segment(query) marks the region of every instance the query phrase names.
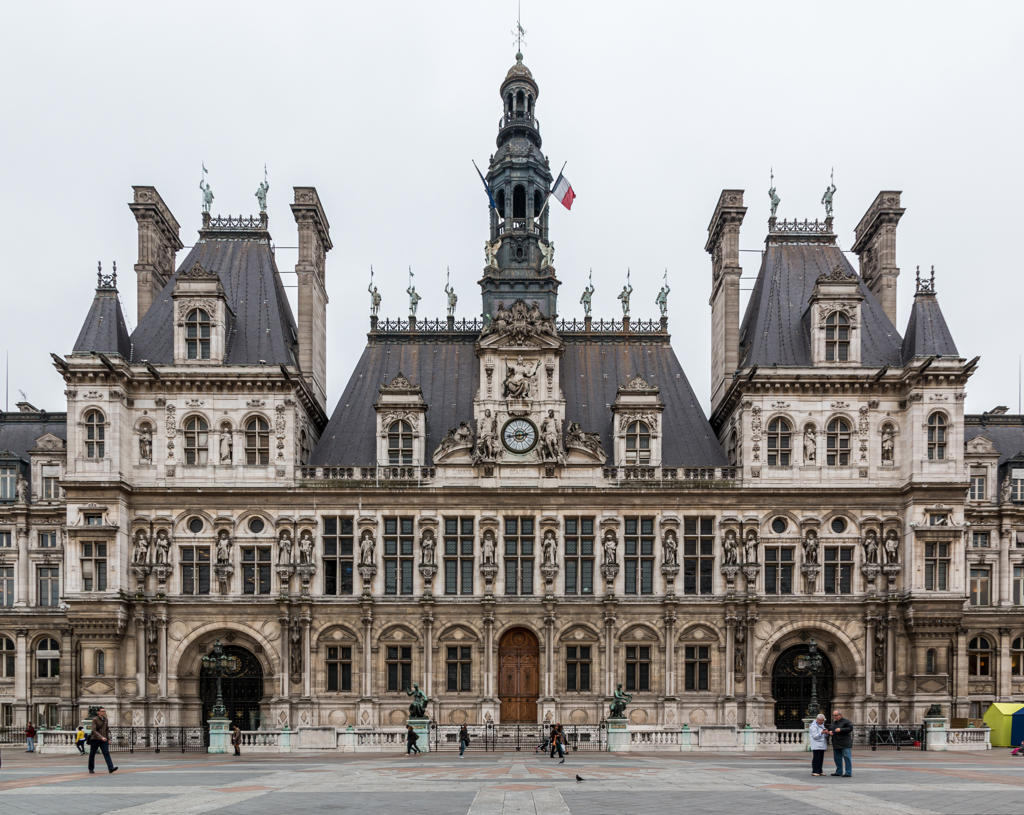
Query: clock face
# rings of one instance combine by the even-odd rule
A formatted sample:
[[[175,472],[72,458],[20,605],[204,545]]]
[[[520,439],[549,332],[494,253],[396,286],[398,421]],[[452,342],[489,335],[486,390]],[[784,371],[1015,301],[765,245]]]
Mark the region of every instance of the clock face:
[[[525,453],[530,451],[537,442],[537,430],[533,423],[525,419],[517,418],[509,421],[504,427],[502,433],[502,440],[507,449],[514,453]]]

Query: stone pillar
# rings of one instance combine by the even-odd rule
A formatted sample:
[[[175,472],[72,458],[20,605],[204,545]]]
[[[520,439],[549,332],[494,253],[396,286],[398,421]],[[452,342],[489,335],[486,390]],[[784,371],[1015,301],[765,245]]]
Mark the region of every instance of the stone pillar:
[[[895,243],[897,226],[905,210],[900,205],[900,191],[886,191],[882,190],[876,197],[856,227],[852,251],[858,255],[861,276],[869,289],[874,293],[891,322],[895,325],[897,318],[897,282],[900,271],[896,263]]]
[[[545,655],[544,678],[544,696],[551,699],[554,695],[553,680],[554,647],[553,643],[554,637],[554,628],[555,618],[553,614],[547,614],[544,619],[545,627]]]
[[[136,324],[141,320],[174,272],[176,251],[182,248],[179,225],[155,188],[151,186],[133,186],[134,196],[129,206],[136,218],[138,226],[138,260],[134,267],[137,274],[137,315]]]
[[[997,673],[997,684],[996,701],[1011,699],[1010,629],[1001,627],[998,631],[999,637],[999,657]]]
[[[1012,605],[1012,569],[1009,558],[1012,541],[1012,529],[1001,530],[1000,539],[999,564],[999,598],[998,605],[1004,607]]]
[[[279,669],[279,694],[282,699],[288,698],[290,691],[289,673],[290,659],[290,620],[288,616],[283,615],[279,617],[280,628],[281,654]]]
[[[606,696],[611,696],[614,686],[614,616],[605,616],[605,672],[604,683]]]
[[[731,616],[726,618],[726,637],[724,689],[726,698],[735,696],[735,632],[736,618]]]
[[[927,751],[945,751],[947,748],[947,732],[949,721],[943,717],[924,717],[924,721],[926,745]]]
[[[748,699],[754,698],[758,697],[756,680],[757,674],[756,666],[754,665],[755,645],[755,633],[756,629],[757,615],[748,614],[747,619],[746,654],[746,695]],[[749,706],[748,708],[747,718],[749,722]]]
[[[143,698],[147,697],[146,676],[146,644],[145,615],[139,610],[134,617],[136,638],[135,651],[135,660],[137,691],[137,698]]]
[[[17,629],[16,636],[16,663],[14,693],[14,702],[17,718],[14,725],[24,724],[25,720],[21,718],[27,715],[29,702],[28,695],[28,690],[30,683],[31,660],[28,653],[28,629]]]
[[[865,621],[864,657],[865,661],[864,680],[864,691],[865,697],[871,697],[873,694],[873,676],[874,672],[873,659],[873,655],[875,628],[875,618],[869,616]],[[825,712],[828,718],[829,713]]]
[[[967,629],[959,628],[956,634],[954,664],[956,693],[953,706],[952,717],[956,717],[964,712],[959,709],[967,704],[968,688]]]
[[[432,698],[433,694],[432,682],[433,676],[433,655],[434,645],[432,637],[432,630],[433,616],[429,614],[425,614],[422,619],[423,625],[424,649],[424,660],[423,665],[424,673],[422,681],[422,686],[427,696]]]
[[[369,699],[372,695],[372,678],[371,674],[372,652],[372,612],[366,609],[362,618],[363,626],[363,648],[362,653],[363,659],[362,682],[362,696]]]
[[[167,660],[168,656],[167,639],[167,620],[166,616],[162,616],[157,619],[158,630],[159,676],[159,696],[166,699],[168,695],[168,669]]]
[[[895,630],[896,621],[895,617],[890,616],[887,621],[886,648],[886,673],[885,678],[887,698],[892,699],[895,695]]]
[[[19,526],[16,530],[18,554],[17,567],[17,587],[15,595],[15,607],[25,607],[31,604],[31,582],[29,566],[28,541],[28,529]]]
[[[313,666],[311,659],[311,618],[305,617],[301,620],[303,632],[303,664],[304,668],[303,679],[303,697],[308,698],[312,696],[311,689]]]
[[[609,718],[606,720],[607,732],[607,748],[609,752],[628,752],[630,749],[630,737],[627,719],[623,718]]]
[[[297,322],[299,367],[318,404],[323,408],[326,404],[326,307],[328,300],[325,285],[325,268],[326,254],[333,246],[328,232],[330,228],[316,189],[312,187],[295,187],[291,208],[298,228],[298,258],[295,269],[298,280],[298,318]]]

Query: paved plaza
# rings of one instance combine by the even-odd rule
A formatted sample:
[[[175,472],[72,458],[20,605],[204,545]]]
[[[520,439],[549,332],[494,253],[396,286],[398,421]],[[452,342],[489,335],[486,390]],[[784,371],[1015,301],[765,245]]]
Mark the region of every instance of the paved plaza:
[[[0,775],[0,813],[74,813],[78,815],[187,815],[210,812],[245,815],[332,812],[390,812],[487,815],[502,813],[537,815],[661,812],[838,815],[894,815],[1024,813],[1024,759],[1012,759],[1004,749],[981,753],[863,752],[855,755],[854,779],[811,778],[807,754],[572,754],[563,766],[533,753],[431,754],[412,759],[399,755],[324,756],[312,754],[229,756],[194,754],[116,754],[119,771],[111,777],[103,768],[88,776],[84,758],[32,756],[6,750]]]

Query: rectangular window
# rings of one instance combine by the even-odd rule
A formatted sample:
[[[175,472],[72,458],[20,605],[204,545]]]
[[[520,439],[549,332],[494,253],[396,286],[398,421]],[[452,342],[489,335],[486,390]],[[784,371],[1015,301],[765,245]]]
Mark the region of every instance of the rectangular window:
[[[970,604],[973,606],[986,606],[990,605],[990,569],[987,567],[971,566],[970,571]]]
[[[328,646],[326,659],[327,675],[327,692],[350,692],[352,688],[352,648],[347,646]]]
[[[59,603],[60,588],[59,575],[59,567],[41,566],[37,569],[38,593],[38,606],[57,607]]]
[[[650,646],[626,646],[626,690],[644,692],[650,690]]]
[[[57,541],[57,531],[42,531],[38,533],[37,539],[39,548],[56,548],[58,544]]]
[[[0,548],[8,548],[12,547],[12,535],[11,531],[3,530],[5,531],[0,531]]]
[[[103,517],[101,513],[84,513],[84,524],[87,526],[99,526],[103,525]]]
[[[467,646],[447,646],[446,672],[447,678],[446,688],[448,692],[469,692],[471,688],[471,648]]]
[[[0,726],[7,727],[13,727],[13,704],[4,704],[0,706]]]
[[[445,517],[445,557],[444,561],[445,575],[445,595],[473,595],[474,543],[474,519],[470,517]]]
[[[36,652],[36,674],[37,678],[56,678],[60,676],[60,666],[59,651],[47,650],[41,650]],[[39,720],[45,721],[45,711],[46,705],[39,705],[37,710],[40,710]]]
[[[825,546],[824,551],[824,590],[826,594],[850,594],[852,590],[853,547],[843,546]]]
[[[653,594],[654,550],[654,517],[625,517],[624,553],[625,594]]]
[[[792,595],[794,559],[794,547],[776,546],[766,546],[764,551],[765,563],[765,594],[782,595]],[[849,593],[848,589],[844,593]]]
[[[569,595],[593,595],[594,555],[594,519],[590,517],[566,517],[564,521],[564,549],[565,593]]]
[[[14,566],[0,566],[0,607],[12,607],[14,602]]]
[[[384,518],[383,558],[384,572],[384,590],[386,595],[409,595],[413,593],[413,573],[414,521],[413,517]]]
[[[685,690],[690,691],[707,691],[709,687],[710,657],[710,646],[685,646]]]
[[[530,517],[506,517],[504,521],[505,591],[506,595],[529,595],[533,593],[534,537],[534,520]]]
[[[81,562],[82,585],[83,591],[105,591],[107,587],[106,565],[107,547],[106,542],[83,542]]]
[[[354,523],[352,517],[333,516],[323,518],[323,537],[324,594],[334,596],[353,594],[354,550]]]
[[[0,501],[14,501],[16,497],[16,493],[17,467],[13,465],[4,465],[0,467]]]
[[[566,692],[590,692],[591,662],[591,646],[566,646]]]
[[[210,591],[210,547],[182,547],[179,551],[179,557],[181,572],[181,593],[188,595],[208,595]]]
[[[1023,472],[1018,469],[1014,469],[1012,475],[1010,489],[1010,500],[1014,502],[1024,502],[1024,475],[1017,476],[1017,473]]]
[[[241,548],[243,588],[243,593],[251,595],[262,594],[269,594],[271,590],[271,548],[264,546],[251,546]]]
[[[387,691],[392,692],[403,692],[411,688],[412,660],[411,654],[412,650],[411,646],[387,646],[386,651],[387,683]]]
[[[1013,568],[1012,580],[1013,584],[1012,590],[1013,594],[1013,605],[1024,605],[1024,566],[1016,565]]]
[[[969,500],[981,501],[986,499],[986,475],[970,475],[970,486],[968,496]]]
[[[57,500],[61,497],[59,485],[60,468],[56,465],[43,465],[41,469],[41,498],[45,500]]]
[[[945,542],[931,542],[925,544],[925,590],[931,590],[944,591],[948,590],[948,579],[950,563],[949,552],[949,544]]]
[[[982,532],[980,531],[972,532],[971,543],[973,548],[990,548],[990,533],[987,531]]]
[[[684,521],[683,554],[683,592],[688,595],[704,595],[711,594],[713,590],[714,556],[714,519],[710,517],[686,517]]]

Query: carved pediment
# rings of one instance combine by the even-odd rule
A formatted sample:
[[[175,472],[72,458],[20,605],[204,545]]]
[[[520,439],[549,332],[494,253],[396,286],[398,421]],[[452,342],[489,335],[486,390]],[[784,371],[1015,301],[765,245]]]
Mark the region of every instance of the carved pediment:
[[[202,280],[220,280],[217,274],[204,268],[197,260],[191,268],[179,274],[179,278]]]
[[[55,435],[50,433],[46,433],[35,439],[35,448],[42,450],[63,450],[65,445],[64,441]]]
[[[998,455],[998,452],[991,440],[982,435],[974,438],[969,441],[966,446],[967,453],[981,455]]]

